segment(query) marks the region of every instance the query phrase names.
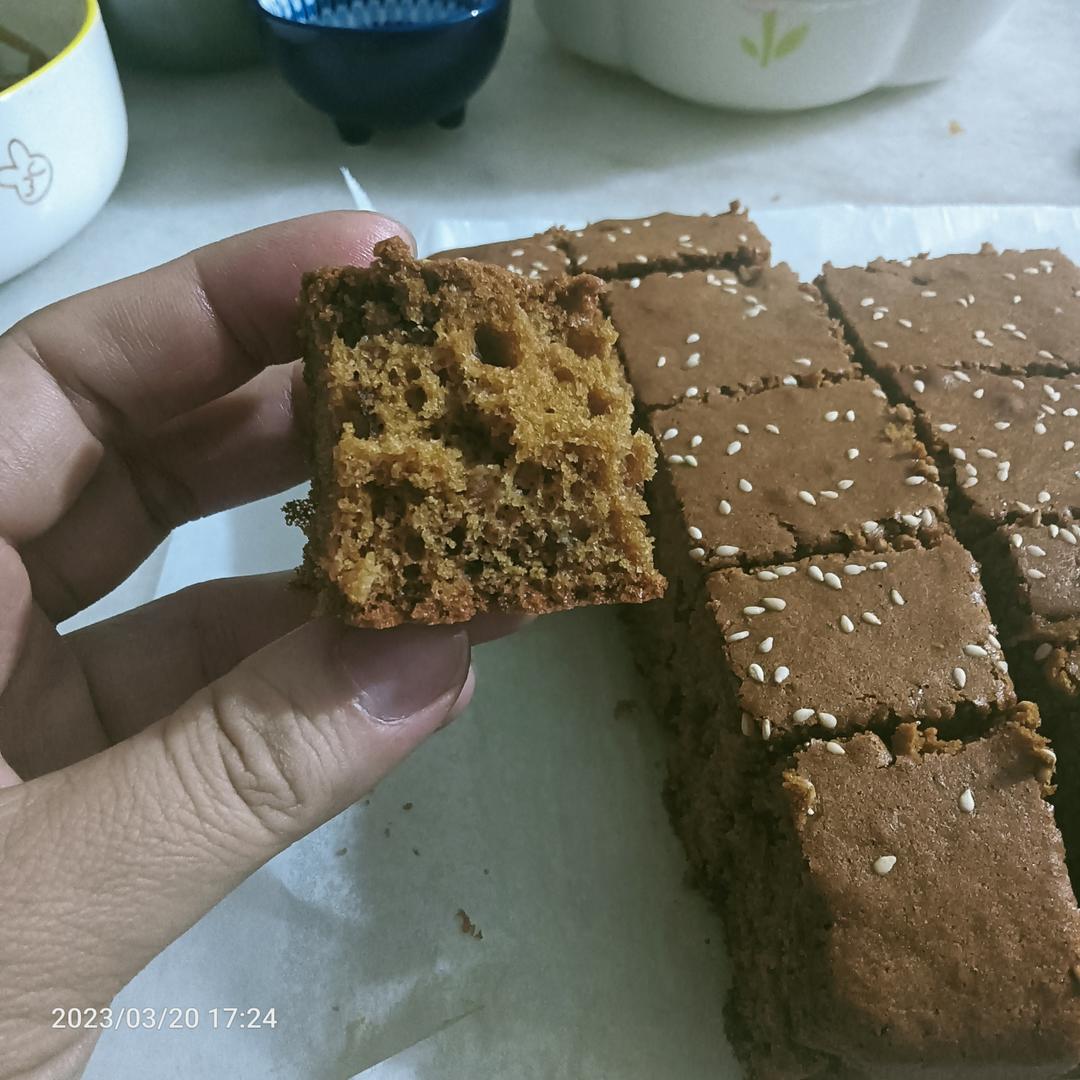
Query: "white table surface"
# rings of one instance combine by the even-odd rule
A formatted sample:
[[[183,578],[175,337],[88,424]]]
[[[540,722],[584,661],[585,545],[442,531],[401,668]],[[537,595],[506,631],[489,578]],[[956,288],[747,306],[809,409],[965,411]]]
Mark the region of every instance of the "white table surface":
[[[727,968],[715,942],[718,926],[703,900],[678,884],[683,862],[658,800],[663,748],[648,717],[612,717],[615,699],[636,693],[625,650],[609,612],[580,612],[538,625],[517,643],[500,643],[480,657],[481,689],[471,717],[422,751],[378,790],[369,809],[356,808],[272,864],[151,966],[128,992],[129,1004],[217,1004],[223,984],[243,998],[252,986],[289,985],[309,1006],[292,1014],[281,1040],[107,1037],[94,1057],[93,1080],[160,1078],[229,1075],[241,1080],[337,1080],[362,1070],[381,1080],[464,1080],[475,1075],[579,1078],[737,1075],[718,1030]],[[767,210],[831,203],[1080,204],[1080,6],[1071,0],[1022,0],[1004,28],[952,80],[933,87],[887,93],[803,116],[737,116],[708,111],[564,56],[547,43],[529,3],[519,0],[506,53],[459,133],[422,128],[351,149],[266,69],[195,78],[124,75],[132,126],[128,167],[113,200],[84,233],[41,265],[0,288],[0,327],[62,295],[130,273],[232,232],[293,215],[352,205],[337,168],[347,164],[377,205],[422,231],[441,219],[582,220],[614,213],[717,209],[733,197]],[[270,547],[238,543],[247,570],[295,559],[296,538],[269,529],[277,506],[261,504],[232,519],[234,536],[274,539]],[[313,922],[308,933],[282,937],[282,910],[310,920],[312,893],[350,895],[372,881],[354,923]],[[384,997],[320,974],[342,956],[351,957],[382,957],[371,979],[396,988]],[[485,951],[457,933],[448,913],[463,904],[485,927]],[[870,216],[852,214],[852,258],[879,251]],[[815,217],[786,223],[787,250],[811,249]],[[161,550],[145,572],[176,586],[186,579]],[[1027,216],[1005,220],[998,242],[1039,233]],[[1079,235],[1075,213],[1047,218],[1049,234]],[[512,687],[534,708],[510,710],[492,687]],[[651,837],[646,859],[624,849],[627,834]],[[552,669],[572,667],[579,683],[549,678]],[[313,1065],[320,1052],[341,1043],[340,1057]],[[901,239],[905,252],[924,233],[915,227]],[[403,800],[418,800],[411,818],[397,814]],[[942,226],[931,214],[923,224],[932,237]],[[192,526],[209,536],[220,522]],[[585,881],[600,885],[586,903]],[[223,964],[221,940],[234,942]],[[979,237],[993,231],[980,217]]]
[[[328,121],[296,98],[272,69],[258,68],[223,75],[187,77],[124,74],[132,131],[127,169],[111,202],[83,234],[42,264],[0,288],[0,329],[39,305],[82,288],[141,269],[226,234],[289,216],[350,205],[336,169],[347,164],[380,207],[415,226],[437,217],[551,217],[716,208],[737,197],[752,208],[829,203],[984,203],[1080,204],[1080,5],[1073,0],[1020,0],[1000,30],[950,80],[929,87],[879,92],[846,104],[807,113],[737,115],[687,104],[639,82],[595,67],[561,53],[548,41],[528,0],[517,0],[508,46],[493,76],[474,99],[465,127],[454,133],[432,127],[379,136],[368,147],[347,147]],[[964,133],[949,134],[949,121],[957,121]]]

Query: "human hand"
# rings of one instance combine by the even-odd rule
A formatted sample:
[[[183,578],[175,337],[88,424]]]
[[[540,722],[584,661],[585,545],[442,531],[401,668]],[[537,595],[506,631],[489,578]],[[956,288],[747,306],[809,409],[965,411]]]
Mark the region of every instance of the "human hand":
[[[32,315],[0,338],[0,948],[0,1078],[56,1078],[80,1075],[98,1032],[50,1028],[53,1007],[103,1007],[156,954],[265,861],[366,793],[410,751],[468,703],[472,688],[469,646],[512,627],[505,619],[454,627],[361,631],[310,618],[310,600],[278,574],[203,584],[64,637],[55,626],[114,588],[181,522],[282,490],[303,479],[304,394],[293,350],[292,312],[302,270],[321,265],[368,262],[374,245],[400,228],[376,215],[343,212],[300,219],[228,239],[144,274],[72,298]]]

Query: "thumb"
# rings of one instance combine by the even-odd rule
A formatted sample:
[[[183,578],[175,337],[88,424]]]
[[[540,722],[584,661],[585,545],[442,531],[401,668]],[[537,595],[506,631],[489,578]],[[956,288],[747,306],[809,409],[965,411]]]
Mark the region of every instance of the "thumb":
[[[4,871],[0,878],[0,971],[27,973],[25,978],[0,982],[0,1032],[12,1016],[35,1017],[45,1026],[59,986],[83,995],[70,1005],[104,1004],[156,954],[262,863],[366,793],[419,743],[448,720],[470,675],[470,647],[464,627],[404,627],[387,631],[354,630],[318,619],[263,649],[186,702],[178,711],[123,743],[61,771],[0,791],[0,842]]]

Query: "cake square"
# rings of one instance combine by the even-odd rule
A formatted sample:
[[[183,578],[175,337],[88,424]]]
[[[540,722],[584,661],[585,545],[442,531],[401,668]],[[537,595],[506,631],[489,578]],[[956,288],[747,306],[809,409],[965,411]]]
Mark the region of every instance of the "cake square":
[[[775,266],[661,275],[611,283],[605,303],[620,337],[619,348],[640,408],[674,405],[686,397],[705,397],[778,385],[813,385],[853,373],[851,355],[813,285],[802,284],[786,264]]]
[[[1045,798],[1054,759],[1036,729],[1011,719],[985,737],[968,743],[946,742],[912,724],[902,726],[892,739],[892,750],[873,732],[842,741],[815,741],[795,754],[788,767],[760,781],[735,843],[741,867],[727,906],[734,971],[733,1030],[751,1063],[751,1075],[775,1077],[844,1076],[886,1078],[973,1076],[1010,1080],[1018,1076],[1063,1077],[1080,1062],[1080,997],[1075,990],[1080,951],[1080,916],[1066,869],[1062,841]]]
[[[891,406],[871,380],[851,380],[810,389],[780,387],[742,398],[715,397],[704,403],[692,399],[654,413],[649,420],[665,460],[663,485],[670,484],[691,555],[706,566],[753,565],[790,558],[804,551],[822,552],[885,544],[904,534],[931,540],[941,532],[945,498],[937,483],[937,470],[914,433],[909,409]]]
[[[569,260],[564,250],[565,233],[561,230],[554,229],[530,237],[449,250],[431,256],[435,260],[468,259],[487,264],[499,266],[521,276],[534,280],[549,280],[569,272]]]
[[[1004,656],[988,611],[975,560],[957,541],[947,536],[933,548],[911,548],[892,552],[815,556],[749,573],[741,570],[717,571],[706,580],[712,625],[699,631],[699,663],[709,654],[721,656],[736,688],[734,699],[745,729],[769,741],[823,733],[844,733],[919,719],[963,731],[984,730],[986,717],[1016,701]]]
[[[837,268],[827,263],[817,283],[857,343],[859,351],[874,373],[887,380],[887,372],[935,364],[953,367],[999,369],[1023,374],[1030,371],[1067,372],[1080,369],[1080,270],[1057,250],[1008,251],[999,253],[987,244],[978,254],[955,254],[933,259],[923,256],[898,262],[879,259],[864,267]]]
[[[770,252],[769,243],[736,202],[728,212],[718,215],[689,216],[664,213],[641,219],[615,219],[599,221],[568,234],[567,249],[573,268],[607,279],[637,277],[651,273],[722,267],[727,269],[767,263]]]
[[[1069,515],[1080,505],[1080,379],[1037,376],[1005,376],[998,373],[937,368],[918,371],[905,370],[897,373],[898,386],[923,418],[922,427],[932,448],[951,461],[961,505],[973,519],[972,527],[981,528],[1035,511]]]
[[[372,267],[323,270],[306,276],[303,286],[301,340],[314,420],[314,474],[310,500],[291,514],[307,531],[305,577],[320,593],[321,609],[357,626],[385,627],[408,621],[430,623],[459,622],[489,610],[543,612],[594,603],[646,601],[660,594],[664,581],[653,567],[642,489],[653,468],[654,451],[648,435],[632,432],[632,399],[614,351],[615,332],[599,307],[600,281],[587,275],[542,283],[471,261],[418,262],[397,238],[379,244]]]

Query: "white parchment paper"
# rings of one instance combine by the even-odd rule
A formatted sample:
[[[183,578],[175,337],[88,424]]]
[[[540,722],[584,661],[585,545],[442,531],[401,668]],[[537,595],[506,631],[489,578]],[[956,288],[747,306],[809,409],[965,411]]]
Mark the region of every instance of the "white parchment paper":
[[[344,1080],[362,1074],[366,1080],[595,1080],[720,1080],[741,1075],[723,1035],[722,1008],[730,977],[719,922],[702,899],[683,884],[684,863],[661,804],[663,742],[646,710],[618,620],[611,611],[587,610],[543,619],[516,638],[478,649],[479,690],[470,712],[420,750],[364,804],[355,807],[270,863],[149,966],[122,994],[118,1003],[135,1006],[275,1007],[277,1028],[257,1030],[122,1031],[105,1034],[86,1074],[92,1080]],[[1058,246],[1080,259],[1080,210],[1037,207],[833,207],[755,212],[779,259],[811,278],[825,259],[842,265],[884,255],[974,250],[983,239],[1004,247]],[[77,621],[84,623],[203,579],[291,567],[298,561],[302,540],[281,518],[282,496],[178,529],[129,582]],[[582,223],[572,204],[559,204],[543,219],[411,222],[423,252],[530,233],[553,222]],[[465,910],[484,936],[463,935],[455,916]]]

